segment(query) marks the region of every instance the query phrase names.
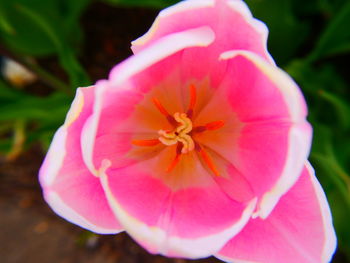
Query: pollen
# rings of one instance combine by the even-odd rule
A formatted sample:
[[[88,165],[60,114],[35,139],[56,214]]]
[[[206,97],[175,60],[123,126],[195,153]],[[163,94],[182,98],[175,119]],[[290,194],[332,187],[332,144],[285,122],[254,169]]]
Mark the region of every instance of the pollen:
[[[193,126],[192,121],[188,118],[186,113],[180,113],[176,112],[173,116],[176,121],[179,125],[172,131],[159,130],[158,132],[159,136],[160,134],[159,141],[168,146],[177,144],[178,143],[182,143],[183,146],[181,152],[183,154],[187,153],[193,150],[194,148],[194,142],[190,135],[189,134],[192,130]]]

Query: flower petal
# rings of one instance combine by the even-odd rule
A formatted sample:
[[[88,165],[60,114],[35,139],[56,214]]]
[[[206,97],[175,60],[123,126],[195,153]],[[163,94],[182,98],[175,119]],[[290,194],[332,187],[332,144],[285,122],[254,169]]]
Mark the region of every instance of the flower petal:
[[[209,76],[211,86],[218,86],[225,72],[225,67],[226,61],[219,62],[217,58],[223,51],[237,49],[248,50],[259,55],[264,58],[272,64],[275,63],[267,51],[267,40],[268,30],[264,23],[258,20],[253,18],[248,8],[244,2],[239,0],[191,0],[189,1],[183,1],[162,11],[157,18],[149,31],[143,36],[132,42],[132,49],[136,54],[148,47],[160,38],[173,34],[175,32],[180,32],[201,26],[205,26],[211,28],[216,36],[215,41],[205,49],[195,47],[184,50],[182,57],[183,78],[188,79],[194,79],[201,80]]]
[[[176,53],[186,48],[195,47],[205,47],[211,44],[214,40],[217,37],[210,27],[206,26],[198,26],[200,27],[195,27],[176,33],[175,32],[158,39],[148,46],[149,47],[136,55],[138,56],[132,56],[128,59],[120,64],[114,67],[111,71],[109,79],[113,84],[117,85],[123,82],[132,76],[147,68],[155,63]]]
[[[184,187],[173,188],[169,180],[176,180],[178,176],[184,175],[175,173],[166,174],[158,170],[160,156],[123,168],[114,170],[110,169],[100,178],[111,206],[116,215],[128,233],[151,253],[158,253],[169,256],[195,258],[206,257],[218,251],[229,239],[240,231],[249,219],[255,207],[255,199],[245,203],[240,203],[232,199],[222,191],[203,167],[197,161],[194,173],[196,179],[200,177],[203,179],[195,181]]]
[[[186,48],[196,46],[201,47],[209,45],[215,38],[215,36],[210,28],[206,27],[200,27],[177,33],[172,34],[160,39],[146,49],[126,60],[112,69],[109,81],[102,80],[96,83],[97,88],[96,93],[93,113],[86,122],[83,129],[82,136],[83,157],[86,164],[92,173],[96,174],[103,159],[98,156],[96,152],[95,138],[108,135],[119,135],[116,133],[130,133],[135,132],[136,125],[128,124],[123,130],[119,129],[121,124],[125,122],[133,112],[137,103],[143,99],[145,95],[155,87],[162,84],[165,78],[172,82],[171,89],[176,90],[176,84],[181,82],[182,78],[177,78],[178,73],[169,80],[169,76],[174,72],[179,72],[178,67],[181,60],[181,51]],[[109,155],[108,159],[113,158],[117,160],[119,155],[124,153],[128,146],[123,146],[119,143],[128,142],[130,146],[130,140],[119,139],[115,137],[120,148],[112,147],[112,142],[104,155]],[[106,142],[109,137],[105,137]]]
[[[298,262],[303,263],[325,263],[330,261],[336,246],[336,238],[332,224],[331,213],[324,193],[314,174],[312,167],[307,164],[297,182],[280,200],[273,211],[268,218],[264,220],[259,218],[251,220],[239,234],[228,242],[225,246],[216,256],[225,261],[232,262],[281,263],[279,262],[290,263]]]
[[[177,32],[185,31],[189,29],[203,26],[207,26],[211,28],[217,37],[214,44],[210,46],[211,52],[204,51],[203,54],[214,53],[216,56],[226,50],[237,49],[242,49],[249,50],[260,55],[273,63],[273,60],[266,49],[268,30],[264,23],[258,20],[253,18],[248,7],[243,1],[237,0],[193,0],[191,1],[182,1],[161,11],[152,26],[146,34],[132,42],[132,50],[137,53],[158,39],[170,34]]]
[[[99,233],[116,233],[121,231],[121,228],[115,217],[109,207],[103,190],[97,177],[90,173],[83,161],[81,153],[80,136],[82,128],[86,120],[92,111],[92,104],[94,97],[94,87],[88,87],[86,88],[79,88],[68,115],[64,124],[56,133],[47,155],[39,173],[40,182],[43,188],[45,199],[56,213],[68,220],[92,231]]]
[[[297,180],[304,163],[309,153],[311,142],[311,127],[305,119],[307,112],[305,102],[298,87],[288,75],[276,67],[271,65],[253,53],[246,51],[229,51],[221,55],[221,59],[228,60],[227,76],[222,82],[221,89],[227,90],[226,96],[231,105],[233,111],[241,123],[240,134],[231,141],[232,147],[224,147],[218,143],[208,146],[222,153],[246,178],[251,184],[256,194],[260,198],[255,216],[266,218],[272,210],[282,195],[287,192]]]

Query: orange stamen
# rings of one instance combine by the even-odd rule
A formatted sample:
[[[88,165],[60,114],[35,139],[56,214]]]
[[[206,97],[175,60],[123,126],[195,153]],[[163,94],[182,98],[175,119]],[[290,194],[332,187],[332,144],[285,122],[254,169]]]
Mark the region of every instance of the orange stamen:
[[[171,172],[179,162],[181,157],[182,147],[183,149],[183,144],[179,143],[178,142],[176,149],[176,155],[174,160],[173,161],[166,170],[167,173]]]
[[[214,163],[210,157],[204,150],[204,149],[201,148],[200,151],[199,151],[202,157],[204,162],[206,163],[208,167],[216,176],[220,176],[220,175]]]
[[[215,130],[220,128],[224,126],[225,122],[221,120],[217,121],[214,121],[206,124],[205,126],[207,130]]]
[[[148,140],[132,140],[132,144],[136,146],[154,146],[159,144],[161,142],[157,139],[152,139]]]
[[[173,116],[171,116],[163,106],[158,99],[154,98],[152,98],[152,100],[155,105],[160,112],[162,114],[166,117],[168,121],[171,125],[176,126],[177,124],[177,123]]]
[[[152,98],[152,100],[155,105],[160,112],[167,117],[168,116],[170,115],[160,102],[158,99],[154,98]]]
[[[179,162],[180,160],[181,154],[177,154],[172,162],[166,170],[167,173],[171,172]]]
[[[196,89],[194,85],[192,85],[194,84],[190,85],[190,102],[189,109],[192,109],[193,111],[196,101]]]

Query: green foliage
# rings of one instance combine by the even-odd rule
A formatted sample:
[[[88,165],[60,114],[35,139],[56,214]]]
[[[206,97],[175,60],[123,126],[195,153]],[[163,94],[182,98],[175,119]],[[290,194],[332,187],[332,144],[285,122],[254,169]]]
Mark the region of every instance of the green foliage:
[[[346,53],[350,51],[350,32],[349,28],[350,22],[350,1],[346,2],[339,12],[332,20],[322,34],[319,39],[318,43],[309,56],[312,60],[336,54]]]
[[[55,131],[63,122],[71,102],[71,97],[61,92],[57,92],[47,97],[38,97],[14,89],[8,86],[7,84],[0,80],[0,136],[12,130],[15,132],[16,126],[16,122],[19,120],[24,120],[33,126],[25,132],[28,138],[27,145],[33,142],[40,141],[45,142],[44,146],[48,146],[47,141],[51,139]],[[12,144],[11,144],[9,139],[0,140],[0,152],[9,152]]]
[[[32,55],[37,56],[50,55],[54,54],[58,56],[61,64],[69,76],[71,86],[76,87],[79,85],[87,85],[89,82],[87,75],[76,58],[75,50],[75,46],[81,39],[82,34],[78,22],[81,13],[90,0],[77,0],[73,1],[65,0],[52,0],[48,1],[34,0],[3,0],[0,4],[0,40],[10,49],[22,56]]]
[[[310,25],[304,21],[297,18],[294,13],[293,8],[293,2],[289,0],[248,0],[246,1],[255,17],[265,22],[270,30],[269,39],[268,43],[269,49],[273,51],[273,54],[279,64],[283,64],[285,63],[294,56],[297,49],[302,44],[310,30]]]
[[[133,6],[148,7],[163,8],[179,2],[179,0],[104,0],[105,2],[113,5],[128,6]]]
[[[89,0],[77,0],[73,1],[65,0],[62,1],[58,0],[43,1],[39,0],[2,0],[0,4],[0,26],[1,38],[4,43],[18,52],[29,55],[48,55],[56,52],[58,47],[64,43],[73,43],[77,41],[77,38],[81,37],[81,32],[77,22],[82,10],[88,4]]]

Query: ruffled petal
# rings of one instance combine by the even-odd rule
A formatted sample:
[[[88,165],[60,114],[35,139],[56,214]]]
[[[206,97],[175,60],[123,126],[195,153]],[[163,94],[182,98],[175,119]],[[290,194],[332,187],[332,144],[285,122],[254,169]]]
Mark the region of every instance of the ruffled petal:
[[[251,216],[257,200],[253,199],[244,203],[235,201],[225,194],[199,162],[194,163],[195,167],[187,172],[177,173],[187,169],[180,165],[171,173],[167,173],[158,168],[162,157],[162,153],[156,157],[121,169],[107,169],[105,175],[100,177],[111,207],[125,229],[131,236],[151,253],[158,253],[168,256],[194,258],[206,257],[218,251],[228,240],[242,229]],[[180,176],[181,183],[174,186],[173,181],[177,180],[177,176]],[[183,180],[192,176],[189,180]],[[187,156],[182,158],[191,158]]]
[[[55,212],[69,221],[92,231],[99,233],[117,233],[122,230],[120,225],[113,214],[107,202],[105,195],[98,178],[89,172],[82,158],[81,150],[80,137],[82,128],[86,120],[92,112],[92,105],[94,98],[94,87],[88,87],[86,88],[79,88],[70,110],[64,124],[56,133],[47,155],[39,173],[39,177],[43,190],[45,199]]]
[[[194,79],[201,80],[209,76],[209,81],[212,86],[218,86],[225,72],[225,67],[226,61],[219,62],[217,59],[220,54],[227,50],[248,50],[261,56],[272,64],[275,63],[267,51],[267,40],[268,30],[264,23],[258,20],[253,18],[248,8],[244,2],[239,0],[192,0],[188,1],[182,1],[175,5],[163,10],[156,19],[153,25],[145,35],[132,42],[132,49],[136,54],[148,47],[159,39],[172,34],[203,26],[209,27],[214,33],[216,37],[214,42],[205,49],[194,47],[184,50],[182,57],[183,78],[188,79]]]
[[[260,55],[273,63],[273,60],[266,50],[268,30],[264,23],[252,17],[250,10],[244,2],[239,0],[194,0],[190,1],[182,1],[177,4],[162,10],[147,33],[139,38],[132,42],[132,50],[137,53],[151,44],[158,39],[170,34],[177,32],[185,31],[189,29],[204,26],[210,27],[214,32],[217,37],[214,43],[210,47],[211,51],[202,53],[215,53],[216,56],[226,50],[237,49],[249,50]]]
[[[280,197],[290,189],[298,178],[310,150],[312,129],[306,120],[306,104],[298,87],[288,75],[276,67],[271,65],[253,53],[245,51],[232,51],[221,54],[221,59],[229,61],[225,78],[218,89],[217,97],[226,97],[236,119],[236,131],[228,136],[224,136],[216,142],[208,140],[207,146],[224,156],[247,179],[255,193],[259,198],[257,210],[255,216],[266,218],[278,201]],[[213,106],[207,105],[207,109],[213,108],[221,99],[213,98],[212,102]],[[206,114],[205,108],[201,114]]]
[[[264,220],[259,218],[251,220],[240,233],[228,242],[224,247],[216,256],[224,261],[241,263],[245,262],[268,263],[292,263],[296,262],[301,263],[325,263],[330,261],[336,246],[336,238],[332,223],[331,213],[324,193],[314,174],[312,167],[308,163],[304,168],[302,173],[295,185],[282,197],[269,217]]]

